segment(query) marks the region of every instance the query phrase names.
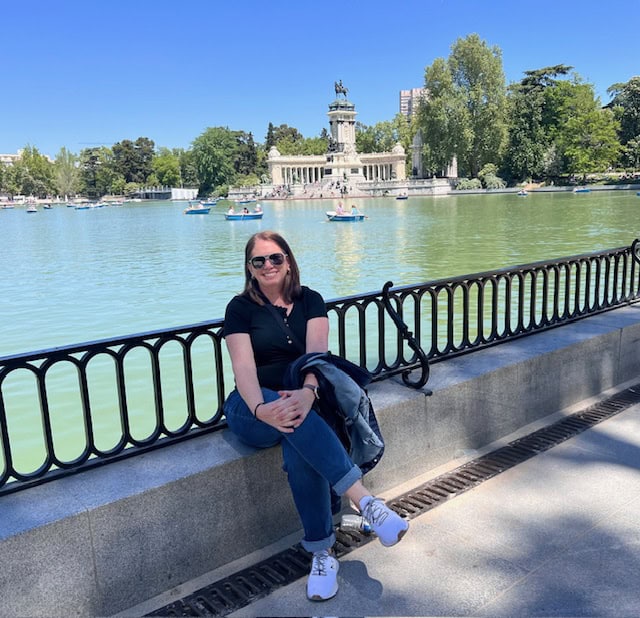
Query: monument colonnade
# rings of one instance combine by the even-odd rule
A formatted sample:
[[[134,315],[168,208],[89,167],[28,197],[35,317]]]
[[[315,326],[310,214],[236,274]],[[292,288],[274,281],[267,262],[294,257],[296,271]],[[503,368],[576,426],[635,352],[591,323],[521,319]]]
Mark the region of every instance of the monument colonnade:
[[[322,183],[325,179],[325,167],[326,163],[323,156],[321,164],[317,162],[318,157],[296,157],[297,161],[291,162],[281,161],[279,166],[274,166],[273,173],[273,185],[288,185]],[[393,180],[398,177],[392,161],[384,161],[367,163],[365,157],[361,156],[363,176],[369,181],[384,180]],[[331,180],[341,180],[339,175],[331,176]]]

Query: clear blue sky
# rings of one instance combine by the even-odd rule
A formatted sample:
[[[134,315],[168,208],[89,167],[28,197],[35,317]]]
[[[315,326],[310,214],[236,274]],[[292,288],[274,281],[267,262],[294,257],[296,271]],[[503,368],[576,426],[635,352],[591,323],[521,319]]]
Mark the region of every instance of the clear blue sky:
[[[253,132],[256,141],[264,142],[268,123],[293,125],[307,137],[317,136],[327,124],[327,104],[334,99],[333,82],[341,78],[358,110],[358,120],[366,124],[392,119],[398,111],[399,90],[423,85],[424,69],[438,57],[448,57],[453,42],[472,33],[501,49],[507,83],[521,79],[524,71],[557,64],[569,64],[587,81],[593,84],[603,103],[609,100],[606,90],[612,83],[623,82],[640,73],[639,0],[547,0],[531,1],[415,0],[326,0],[320,3],[303,0],[101,0],[3,0],[0,7],[2,24],[0,118],[0,153],[11,153],[28,144],[53,157],[63,145],[77,154],[82,148],[145,136],[160,146],[187,148],[207,127],[218,126]]]

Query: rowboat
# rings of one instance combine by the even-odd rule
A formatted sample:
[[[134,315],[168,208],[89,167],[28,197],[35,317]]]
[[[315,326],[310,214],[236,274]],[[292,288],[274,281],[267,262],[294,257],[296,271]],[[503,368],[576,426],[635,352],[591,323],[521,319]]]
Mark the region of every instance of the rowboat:
[[[523,197],[528,195],[527,191],[523,189],[517,192],[518,197],[519,196]]]
[[[210,213],[210,207],[207,207],[201,204],[191,205],[184,210],[184,214],[193,215],[198,214],[202,215]]]
[[[408,199],[408,195],[406,194],[399,194],[401,195],[397,195],[396,198],[398,200],[406,200]]]
[[[366,215],[359,213],[353,213],[338,214],[334,211],[326,211],[326,215],[330,221],[343,222],[350,222],[361,221],[365,219]]]
[[[243,213],[225,214],[225,219],[234,221],[237,220],[251,220],[262,219],[264,212],[254,212],[252,213]]]
[[[586,187],[577,187],[573,189],[573,193],[588,193],[592,190]]]

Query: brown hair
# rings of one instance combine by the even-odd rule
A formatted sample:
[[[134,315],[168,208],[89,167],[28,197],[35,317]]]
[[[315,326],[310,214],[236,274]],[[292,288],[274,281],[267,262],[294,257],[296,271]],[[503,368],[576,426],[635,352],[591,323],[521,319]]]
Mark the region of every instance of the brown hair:
[[[301,295],[301,290],[299,269],[291,248],[283,237],[275,231],[263,231],[252,235],[248,241],[245,248],[245,286],[242,294],[247,296],[260,305],[265,305],[264,297],[259,288],[249,269],[249,262],[257,239],[275,242],[286,256],[288,256],[289,266],[289,270],[286,277],[282,294],[285,302],[289,303]]]

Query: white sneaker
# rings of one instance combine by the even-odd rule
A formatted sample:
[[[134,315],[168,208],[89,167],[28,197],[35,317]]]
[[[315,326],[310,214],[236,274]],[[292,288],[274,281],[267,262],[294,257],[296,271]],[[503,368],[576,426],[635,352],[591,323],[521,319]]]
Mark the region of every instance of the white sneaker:
[[[337,559],[326,550],[322,551],[314,552],[311,570],[307,582],[307,596],[309,600],[316,601],[322,601],[327,600],[337,595],[338,589],[337,575],[339,568],[339,563]]]
[[[407,531],[409,527],[409,523],[388,507],[381,498],[368,496],[363,498],[360,504],[362,516],[369,523],[383,545],[387,547],[392,546],[399,542]]]

